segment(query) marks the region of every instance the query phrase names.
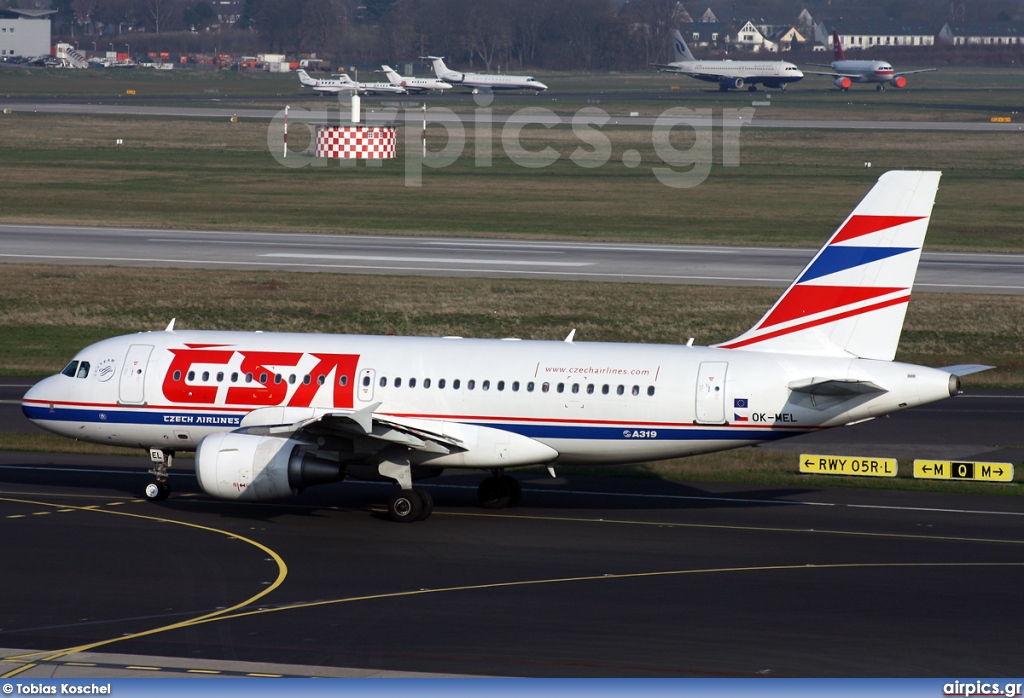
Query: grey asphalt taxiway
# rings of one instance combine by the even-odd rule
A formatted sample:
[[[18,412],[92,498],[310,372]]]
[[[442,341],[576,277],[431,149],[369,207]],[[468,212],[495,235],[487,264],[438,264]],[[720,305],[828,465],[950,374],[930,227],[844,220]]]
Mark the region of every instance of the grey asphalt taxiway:
[[[224,231],[166,230],[131,228],[0,224],[4,244],[0,252],[0,262],[297,271],[341,273],[558,279],[714,285],[787,286],[813,256],[815,250],[787,248],[529,241],[520,240]],[[935,292],[1024,294],[1024,254],[924,252],[914,289]]]
[[[825,480],[809,476],[805,486],[756,486],[520,473],[524,502],[517,508],[494,512],[476,507],[477,474],[454,474],[424,482],[438,505],[429,521],[396,525],[385,518],[388,485],[352,482],[313,488],[292,499],[248,505],[214,500],[199,491],[188,460],[179,460],[171,481],[175,494],[159,505],[137,497],[148,466],[146,458],[0,452],[0,528],[5,555],[4,599],[0,606],[0,648],[0,674],[31,676],[245,675],[265,673],[288,676],[415,675],[682,677],[701,676],[1010,676],[1019,674],[1018,636],[1024,614],[1012,591],[1024,582],[1024,498],[827,488]],[[830,431],[839,442],[878,449],[923,446],[1019,459],[1018,436],[1024,396],[1013,391],[977,392],[859,426]],[[14,408],[26,379],[0,380],[4,408]],[[813,442],[796,446],[827,450],[831,444]]]

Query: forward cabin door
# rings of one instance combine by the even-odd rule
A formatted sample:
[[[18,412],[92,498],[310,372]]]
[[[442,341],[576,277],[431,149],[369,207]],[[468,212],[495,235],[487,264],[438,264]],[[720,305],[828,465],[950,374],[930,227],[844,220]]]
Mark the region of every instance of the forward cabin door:
[[[363,402],[368,402],[372,400],[374,396],[374,391],[375,373],[374,369],[365,368],[360,371],[358,375],[358,383],[356,387],[356,393],[359,400]]]
[[[715,362],[702,362],[699,367],[696,388],[696,419],[697,423],[718,424],[726,423],[725,399],[728,362]]]
[[[153,347],[152,345],[133,344],[128,349],[122,369],[119,386],[119,404],[139,405],[145,404],[145,394],[144,390],[147,366]]]

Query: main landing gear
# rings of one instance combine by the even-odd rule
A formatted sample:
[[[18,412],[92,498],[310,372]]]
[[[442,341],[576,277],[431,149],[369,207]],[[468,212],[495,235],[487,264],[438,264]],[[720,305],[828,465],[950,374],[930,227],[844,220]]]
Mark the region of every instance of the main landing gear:
[[[879,84],[877,85],[876,86],[876,91],[880,92],[884,92],[885,88],[884,84]]]
[[[400,488],[391,495],[388,501],[388,515],[393,521],[407,523],[424,520],[430,516],[434,507],[433,498],[428,491],[413,488],[410,462],[406,459],[396,458],[383,461],[378,465],[378,471],[381,476],[394,480],[399,484]]]
[[[155,465],[148,472],[153,478],[146,483],[143,492],[145,499],[152,501],[163,501],[170,495],[170,487],[168,481],[168,470],[172,466],[173,456],[173,451],[166,452],[158,448],[151,448],[149,452],[151,461]]]
[[[500,470],[494,470],[492,475],[483,480],[478,488],[477,495],[480,506],[489,509],[501,509],[507,507],[515,507],[521,500],[522,491],[518,480],[505,474]]]

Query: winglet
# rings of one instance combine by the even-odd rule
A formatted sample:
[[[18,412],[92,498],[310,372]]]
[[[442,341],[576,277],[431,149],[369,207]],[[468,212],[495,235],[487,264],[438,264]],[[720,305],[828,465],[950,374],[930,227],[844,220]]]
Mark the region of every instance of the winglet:
[[[176,318],[172,318],[168,325],[165,329],[166,332],[173,332],[174,330],[174,326]]]
[[[563,342],[572,344],[574,339],[574,336],[576,332],[576,328],[573,328],[567,336]]]

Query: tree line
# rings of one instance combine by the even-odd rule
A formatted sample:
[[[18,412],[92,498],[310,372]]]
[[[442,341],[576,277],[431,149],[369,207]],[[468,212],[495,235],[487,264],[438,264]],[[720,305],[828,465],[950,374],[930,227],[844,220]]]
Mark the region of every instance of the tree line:
[[[940,29],[943,22],[1008,21],[1021,13],[1021,0],[750,0],[741,4],[725,0],[692,0],[684,4],[676,0],[244,0],[231,7],[205,0],[0,0],[0,4],[53,7],[54,35],[95,41],[98,46],[115,35],[141,50],[211,52],[253,55],[259,53],[316,54],[341,64],[405,63],[426,55],[444,55],[453,67],[491,71],[548,70],[632,70],[671,59],[669,32],[689,19],[698,20],[709,7],[722,23],[741,23],[758,15],[795,23],[804,8],[817,20],[876,9],[895,20]],[[223,21],[218,12],[235,12],[234,22]]]

